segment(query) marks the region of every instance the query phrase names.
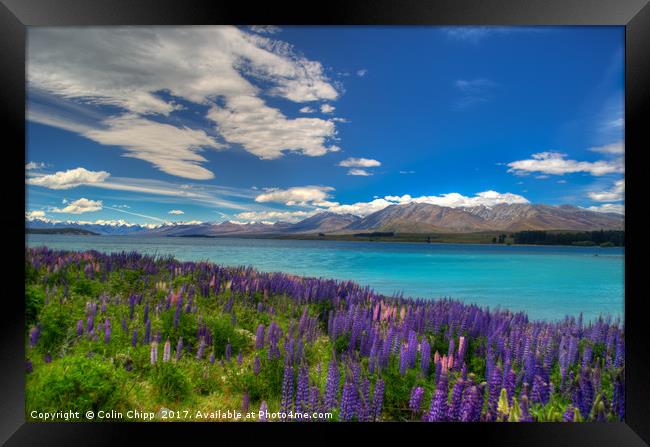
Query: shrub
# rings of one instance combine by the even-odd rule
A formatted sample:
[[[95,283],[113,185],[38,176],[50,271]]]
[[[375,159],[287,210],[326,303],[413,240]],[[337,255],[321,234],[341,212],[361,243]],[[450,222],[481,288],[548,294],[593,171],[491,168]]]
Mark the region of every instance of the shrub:
[[[153,369],[150,379],[159,399],[165,402],[179,402],[187,397],[191,389],[189,382],[182,370],[172,363],[157,363]]]
[[[58,303],[51,303],[42,309],[40,317],[41,331],[38,344],[44,350],[53,352],[58,350],[65,340],[73,326],[73,318],[69,311],[65,306]]]
[[[225,356],[225,349],[227,344],[230,343],[232,347],[233,356],[240,351],[244,351],[250,343],[250,340],[243,334],[237,332],[231,322],[231,318],[229,314],[217,315],[207,320],[207,324],[212,332],[213,340],[213,346],[216,358],[220,358]]]
[[[33,286],[27,286],[25,292],[25,299],[26,303],[25,316],[26,326],[29,327],[36,323],[39,313],[44,305],[45,295],[41,287],[31,285]]]
[[[127,406],[122,394],[122,387],[125,382],[122,371],[118,370],[110,363],[100,358],[89,358],[83,355],[65,357],[48,364],[44,364],[39,368],[35,368],[34,374],[29,376],[26,392],[27,408],[36,409],[40,411],[59,411],[63,409],[84,412],[88,410],[110,410]]]

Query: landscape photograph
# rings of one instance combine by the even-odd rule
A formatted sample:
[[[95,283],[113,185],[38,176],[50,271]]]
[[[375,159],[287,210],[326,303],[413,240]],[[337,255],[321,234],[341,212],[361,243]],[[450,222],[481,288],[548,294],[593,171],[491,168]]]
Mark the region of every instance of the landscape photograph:
[[[625,28],[616,26],[249,26],[28,27],[26,52],[25,245],[25,413],[31,422],[319,422],[616,422],[625,420],[625,118]]]

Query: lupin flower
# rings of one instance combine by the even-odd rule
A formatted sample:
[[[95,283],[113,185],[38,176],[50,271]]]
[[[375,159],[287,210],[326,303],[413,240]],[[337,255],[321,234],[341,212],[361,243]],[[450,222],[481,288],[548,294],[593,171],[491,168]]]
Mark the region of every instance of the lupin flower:
[[[168,338],[164,345],[163,354],[163,363],[166,363],[170,361],[171,355],[171,344],[169,339]]]
[[[158,359],[158,352],[157,347],[158,345],[156,341],[153,341],[151,344],[150,356],[151,364],[154,365],[157,363]]]
[[[109,319],[105,319],[104,326],[104,343],[108,344],[110,342],[111,332],[110,321]]]
[[[282,413],[288,413],[292,410],[293,406],[293,386],[294,380],[293,373],[294,375],[293,367],[286,361],[284,372],[282,387],[281,410]]]
[[[259,356],[255,356],[254,361],[253,372],[256,377],[259,373],[261,369],[261,364]]]
[[[244,415],[248,412],[250,401],[250,397],[248,391],[244,391],[242,398],[242,412]]]
[[[420,386],[413,388],[409,402],[409,407],[414,414],[417,414],[420,410],[423,394],[424,396],[424,388]]]
[[[83,320],[81,319],[80,318],[77,322],[77,336],[82,336],[83,332]]]
[[[262,421],[267,421],[268,405],[266,401],[262,401],[260,405],[259,416],[259,420]]]
[[[197,350],[196,359],[200,359],[199,360],[203,358],[204,351],[206,346],[205,339],[206,338],[202,337],[201,338],[198,349]]]
[[[256,340],[255,345],[256,349],[263,349],[264,345],[264,336],[265,328],[264,324],[260,324],[257,328],[256,335]]]
[[[340,376],[337,363],[335,357],[329,362],[328,373],[326,383],[324,401],[325,406],[324,410],[328,411],[336,407],[338,400],[338,396],[339,382]]]
[[[33,365],[31,360],[27,359],[25,365],[25,369],[28,374],[32,372],[33,370]]]
[[[36,326],[31,328],[30,333],[30,347],[34,347],[37,343],[39,338],[40,332],[40,324]]]
[[[225,348],[225,353],[226,361],[230,362],[231,358],[232,350],[232,345],[229,343],[228,342]]]
[[[177,361],[179,360],[182,353],[183,347],[183,339],[184,338],[180,337],[177,344],[176,348],[175,359]]]
[[[376,381],[373,393],[373,400],[371,408],[371,416],[373,421],[379,420],[381,412],[383,400],[384,390],[384,381],[380,378]]]

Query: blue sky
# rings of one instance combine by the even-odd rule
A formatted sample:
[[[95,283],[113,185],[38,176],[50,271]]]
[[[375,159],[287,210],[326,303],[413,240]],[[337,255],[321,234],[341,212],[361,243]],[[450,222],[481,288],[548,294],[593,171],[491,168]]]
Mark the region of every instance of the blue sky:
[[[391,204],[416,201],[451,206],[491,206],[498,203],[570,204],[599,211],[623,212],[624,29],[620,27],[363,27],[30,28],[28,36],[28,105],[26,176],[28,194],[26,218],[85,221],[124,221],[143,224],[186,221],[296,221],[321,211],[367,215]]]

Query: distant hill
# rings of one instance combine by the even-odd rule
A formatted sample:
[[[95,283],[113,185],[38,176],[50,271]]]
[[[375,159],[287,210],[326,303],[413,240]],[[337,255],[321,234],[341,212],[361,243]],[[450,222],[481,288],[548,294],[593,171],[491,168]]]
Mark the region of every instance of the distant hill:
[[[598,230],[602,229],[621,230],[625,227],[623,215],[611,213],[599,213],[568,205],[556,206],[524,204],[501,204],[490,207],[485,206],[464,208],[452,208],[422,203],[412,203],[404,205],[391,205],[364,218],[343,229],[343,232],[357,232],[358,230],[391,231],[398,233],[504,231],[545,230]]]
[[[362,218],[351,214],[338,214],[330,212],[321,212],[296,223],[281,222],[271,223],[254,222],[242,223],[228,221],[219,223],[177,223],[153,226],[122,223],[97,224],[66,222],[53,223],[49,221],[36,219],[26,222],[28,229],[75,229],[105,235],[180,236],[204,236],[215,237],[264,235],[268,236],[299,235],[350,235],[359,233],[390,232],[401,234],[438,233],[442,234],[505,231],[509,232],[562,230],[567,231],[624,230],[624,216],[620,214],[595,212],[569,205],[556,206],[525,204],[501,204],[490,207],[485,206],[454,208],[423,203],[394,204]]]
[[[332,233],[344,229],[357,222],[362,219],[360,217],[350,214],[338,214],[330,212],[322,212],[287,227],[282,232],[287,233],[297,234],[304,233]]]
[[[31,234],[56,234],[79,235],[86,235],[99,236],[99,233],[94,232],[80,228],[74,228],[67,227],[63,228],[26,228],[26,233]]]

